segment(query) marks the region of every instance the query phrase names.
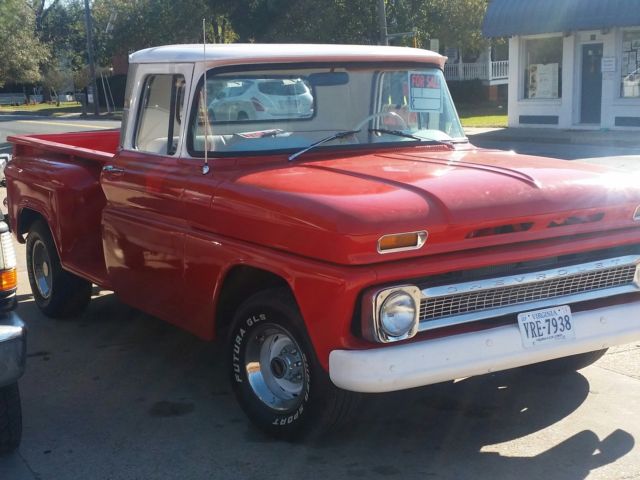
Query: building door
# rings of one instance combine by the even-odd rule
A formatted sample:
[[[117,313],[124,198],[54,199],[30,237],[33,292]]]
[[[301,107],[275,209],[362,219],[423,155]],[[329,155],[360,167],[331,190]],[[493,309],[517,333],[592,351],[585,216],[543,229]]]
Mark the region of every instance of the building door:
[[[582,75],[581,104],[581,114],[580,119],[581,123],[594,124],[600,124],[601,118],[602,84],[601,62],[603,54],[603,44],[588,44],[582,46]]]

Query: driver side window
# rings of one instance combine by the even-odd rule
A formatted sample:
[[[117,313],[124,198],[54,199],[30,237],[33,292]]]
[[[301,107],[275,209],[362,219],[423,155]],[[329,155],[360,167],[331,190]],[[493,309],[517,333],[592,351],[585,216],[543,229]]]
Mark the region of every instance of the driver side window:
[[[180,126],[183,120],[185,79],[182,75],[160,74],[156,75],[149,75],[145,80],[134,140],[134,148],[140,151],[158,154],[171,155],[175,154],[180,133]]]

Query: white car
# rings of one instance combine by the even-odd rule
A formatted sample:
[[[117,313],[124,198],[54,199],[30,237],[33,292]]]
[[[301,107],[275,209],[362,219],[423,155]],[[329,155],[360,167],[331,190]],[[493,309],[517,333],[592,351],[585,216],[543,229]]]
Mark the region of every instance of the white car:
[[[209,104],[209,114],[213,122],[268,120],[275,120],[311,118],[313,114],[314,99],[309,86],[302,78],[281,78],[235,79],[223,82],[220,89]]]

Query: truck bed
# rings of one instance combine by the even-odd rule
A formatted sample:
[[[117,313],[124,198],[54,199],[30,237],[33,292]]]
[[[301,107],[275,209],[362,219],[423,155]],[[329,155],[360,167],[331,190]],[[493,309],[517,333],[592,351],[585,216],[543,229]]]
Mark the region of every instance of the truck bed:
[[[111,160],[118,148],[119,144],[120,134],[119,130],[115,129],[114,130],[79,132],[48,134],[25,135],[8,137],[8,141],[16,145],[21,145],[39,148],[52,152],[74,155],[89,159],[103,161]]]
[[[118,130],[107,130],[67,133],[12,136],[7,140],[14,144],[14,159],[7,168],[9,205],[9,215],[12,227],[22,242],[32,221],[39,217],[46,219],[59,250],[63,268],[108,289],[109,283],[105,268],[101,234],[101,214],[105,204],[105,198],[100,183],[100,173],[105,164],[111,162],[118,148],[120,135]],[[23,168],[15,169],[14,163],[20,163]]]

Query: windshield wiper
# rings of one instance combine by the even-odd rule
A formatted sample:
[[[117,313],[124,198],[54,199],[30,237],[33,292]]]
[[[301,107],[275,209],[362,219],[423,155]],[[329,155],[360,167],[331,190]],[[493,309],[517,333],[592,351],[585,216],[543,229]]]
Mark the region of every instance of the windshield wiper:
[[[368,130],[369,132],[374,133],[379,133],[393,135],[412,139],[420,141],[426,141],[432,143],[445,145],[449,146],[453,146],[453,142],[446,140],[440,140],[409,134],[399,130],[379,128],[373,128]]]
[[[346,130],[331,135],[311,144],[303,149],[289,156],[287,160],[291,161],[310,150],[320,145],[328,142],[334,140],[342,138],[359,133],[362,130]]]

